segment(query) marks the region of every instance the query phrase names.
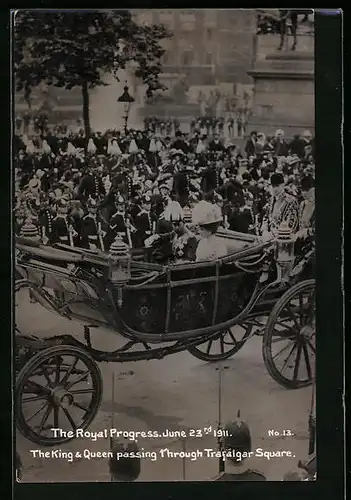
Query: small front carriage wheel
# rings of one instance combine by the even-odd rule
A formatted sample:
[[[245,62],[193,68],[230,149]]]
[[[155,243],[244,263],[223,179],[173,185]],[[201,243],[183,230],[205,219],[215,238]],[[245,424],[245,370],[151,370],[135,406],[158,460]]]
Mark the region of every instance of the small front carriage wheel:
[[[188,352],[198,359],[209,362],[215,362],[225,360],[237,353],[243,346],[250,336],[253,328],[253,325],[234,325],[232,328],[219,332],[213,337],[199,345],[188,348]]]
[[[100,370],[93,358],[82,349],[71,346],[55,346],[41,351],[31,358],[23,367],[17,376],[16,387],[15,406],[17,427],[23,436],[36,444],[44,446],[52,446],[62,444],[74,439],[76,429],[86,429],[94,419],[99,409],[102,397],[102,379]],[[66,431],[73,431],[73,437],[67,437],[67,434],[55,436],[54,428]]]
[[[264,362],[269,373],[275,381],[286,388],[293,389],[304,387],[311,385],[314,379],[315,363],[315,280],[311,279],[298,283],[288,290],[276,303],[267,322],[263,338],[263,344],[262,349]]]

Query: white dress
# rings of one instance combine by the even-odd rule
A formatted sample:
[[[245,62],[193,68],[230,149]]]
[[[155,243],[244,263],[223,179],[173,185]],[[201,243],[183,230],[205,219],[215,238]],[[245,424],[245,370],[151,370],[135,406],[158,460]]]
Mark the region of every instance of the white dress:
[[[227,255],[227,248],[225,244],[218,238],[214,234],[206,238],[201,239],[198,245],[196,253],[196,261],[208,261],[217,259],[223,257]]]

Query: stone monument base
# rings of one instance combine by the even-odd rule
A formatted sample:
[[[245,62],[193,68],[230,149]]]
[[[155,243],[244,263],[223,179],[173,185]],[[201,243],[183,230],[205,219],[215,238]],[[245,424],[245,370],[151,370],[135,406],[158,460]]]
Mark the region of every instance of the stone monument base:
[[[295,134],[300,134],[306,129],[310,130],[314,135],[315,113],[314,54],[303,52],[286,52],[282,51],[266,55],[264,59],[258,59],[253,70],[249,71],[249,75],[254,79],[254,94],[253,111],[246,131],[249,135],[252,130],[263,132],[267,135],[273,135],[276,129],[283,129],[287,138],[291,138]]]

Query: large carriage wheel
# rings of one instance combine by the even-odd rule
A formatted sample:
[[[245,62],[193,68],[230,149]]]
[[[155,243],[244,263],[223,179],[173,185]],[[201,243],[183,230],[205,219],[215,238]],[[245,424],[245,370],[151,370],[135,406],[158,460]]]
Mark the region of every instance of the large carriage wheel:
[[[253,328],[252,325],[243,326],[239,325],[235,325],[234,327],[220,332],[214,337],[197,346],[192,346],[187,351],[197,358],[203,361],[214,362],[227,359],[239,351],[249,337]]]
[[[91,356],[81,349],[72,346],[54,346],[38,353],[25,364],[17,376],[15,404],[17,427],[23,436],[38,445],[49,446],[61,444],[70,441],[73,437],[62,436],[54,437],[53,428],[59,428],[65,431],[74,431],[79,428],[84,430],[91,424],[99,408],[102,397],[102,379],[100,370]]]
[[[295,389],[307,386],[313,383],[315,358],[315,280],[307,280],[293,286],[277,301],[267,322],[263,339],[263,358],[269,374],[281,385],[287,388]]]

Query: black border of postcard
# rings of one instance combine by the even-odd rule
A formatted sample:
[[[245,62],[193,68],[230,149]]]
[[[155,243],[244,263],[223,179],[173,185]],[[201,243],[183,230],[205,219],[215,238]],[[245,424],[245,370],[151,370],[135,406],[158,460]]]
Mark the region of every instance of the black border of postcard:
[[[342,105],[342,47],[341,42],[342,12],[316,12],[315,20],[316,42],[316,130],[317,156],[316,164],[317,228],[317,308],[318,354],[317,377],[317,410],[318,480],[301,485],[286,482],[246,483],[210,482],[192,483],[121,483],[117,485],[112,483],[14,484],[11,461],[14,425],[12,421],[11,404],[11,302],[10,298],[11,282],[10,190],[12,177],[6,163],[10,158],[10,112],[10,14],[9,10],[1,9],[1,39],[0,50],[2,67],[1,89],[3,132],[0,136],[3,165],[1,171],[0,195],[1,211],[0,223],[1,273],[1,348],[0,379],[2,384],[1,399],[1,432],[2,456],[1,475],[10,482],[16,500],[37,500],[50,498],[54,500],[86,498],[90,500],[111,497],[143,499],[210,498],[232,499],[275,498],[282,500],[337,498],[343,498],[344,477],[343,358],[343,307],[341,277],[342,177],[342,145],[341,141]],[[48,3],[40,1],[39,8],[55,8]],[[133,8],[140,8],[144,6],[133,4]],[[172,8],[169,2],[164,8]],[[6,441],[9,449],[3,448]],[[309,418],[306,414],[306,427]]]

